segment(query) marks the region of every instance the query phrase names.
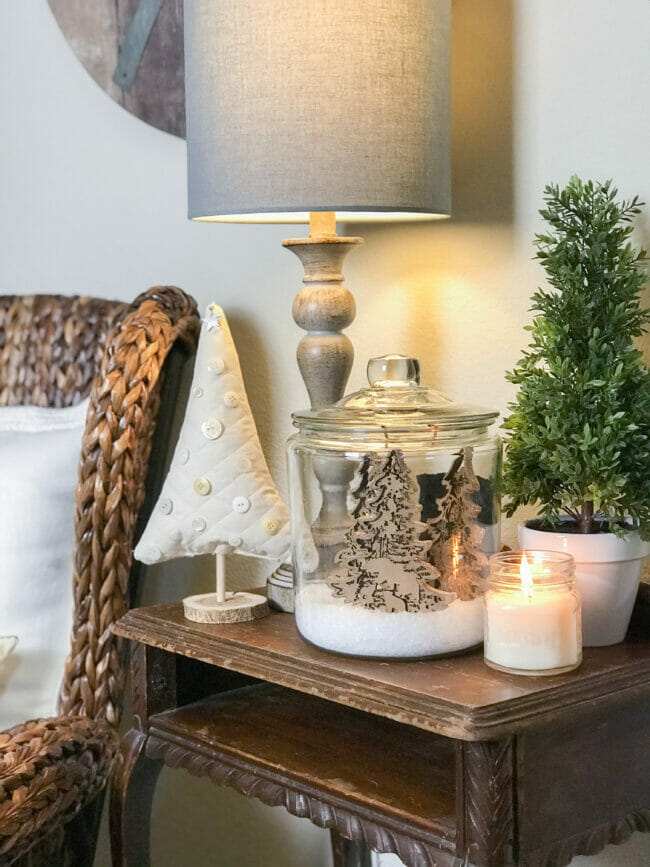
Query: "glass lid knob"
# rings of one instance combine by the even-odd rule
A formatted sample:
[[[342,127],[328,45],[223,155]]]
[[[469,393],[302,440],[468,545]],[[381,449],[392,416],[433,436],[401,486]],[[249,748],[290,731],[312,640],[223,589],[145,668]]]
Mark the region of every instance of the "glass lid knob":
[[[420,384],[420,363],[418,359],[396,354],[390,354],[384,356],[371,358],[367,366],[367,374],[370,385],[374,388],[416,385]]]

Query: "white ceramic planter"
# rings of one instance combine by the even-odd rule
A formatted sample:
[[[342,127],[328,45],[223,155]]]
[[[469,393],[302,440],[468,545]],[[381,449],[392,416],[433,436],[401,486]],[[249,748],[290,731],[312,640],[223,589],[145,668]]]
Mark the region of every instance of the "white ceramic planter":
[[[623,540],[609,533],[583,534],[541,531],[522,524],[517,528],[520,549],[561,551],[571,554],[576,562],[576,579],[582,602],[582,623],[583,645],[589,647],[613,645],[623,640],[627,630],[638,589],[643,559],[650,554],[650,544],[642,541],[637,533],[631,533]]]

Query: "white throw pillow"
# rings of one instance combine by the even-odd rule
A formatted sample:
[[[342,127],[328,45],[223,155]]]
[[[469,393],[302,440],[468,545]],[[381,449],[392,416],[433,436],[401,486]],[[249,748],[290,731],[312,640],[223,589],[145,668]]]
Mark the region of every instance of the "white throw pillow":
[[[81,444],[88,406],[88,400],[69,408],[57,409],[27,406],[0,408],[0,635],[18,636],[17,647],[0,668],[0,730],[29,719],[54,715],[66,657],[69,652],[73,602],[72,589],[72,566],[74,499]]]

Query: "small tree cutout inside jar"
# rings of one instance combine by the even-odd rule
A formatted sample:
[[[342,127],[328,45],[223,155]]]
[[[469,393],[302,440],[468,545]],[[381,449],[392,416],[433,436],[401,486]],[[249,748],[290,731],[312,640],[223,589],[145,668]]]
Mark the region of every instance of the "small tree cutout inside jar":
[[[496,554],[490,559],[489,589],[484,598],[485,626],[485,661],[490,667],[507,672],[526,675],[552,675],[572,670],[580,664],[582,657],[580,599],[576,589],[573,558],[569,555],[558,552],[527,551],[519,553],[507,552]]]
[[[501,451],[499,439],[489,429],[498,414],[492,410],[460,404],[421,384],[418,359],[395,355],[372,359],[368,366],[369,387],[354,393],[333,406],[293,414],[299,432],[289,441],[289,461],[293,562],[296,581],[295,619],[302,637],[321,648],[347,654],[385,658],[418,658],[458,652],[481,644],[483,637],[483,594],[487,586],[488,556],[498,549]]]

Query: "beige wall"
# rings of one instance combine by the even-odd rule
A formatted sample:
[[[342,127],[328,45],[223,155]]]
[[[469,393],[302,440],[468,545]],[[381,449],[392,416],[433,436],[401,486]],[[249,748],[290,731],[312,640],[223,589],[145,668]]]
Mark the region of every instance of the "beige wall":
[[[446,224],[368,227],[365,246],[350,255],[345,273],[358,302],[358,318],[349,331],[358,353],[350,385],[362,385],[367,357],[394,350],[420,356],[426,380],[455,396],[504,409],[513,392],[502,376],[522,350],[530,294],[541,276],[530,254],[542,186],[549,181],[565,182],[572,172],[601,179],[613,176],[622,192],[650,199],[647,47],[650,43],[648,0],[453,0],[453,119],[454,217]],[[43,0],[2,0],[0,7],[0,292],[85,292],[127,299],[153,283],[176,283],[192,293],[203,306],[214,297],[229,314],[266,453],[280,488],[285,486],[283,443],[290,430],[289,411],[306,403],[293,356],[299,332],[290,318],[290,304],[300,280],[298,261],[279,247],[287,228],[191,224],[185,218],[185,145],[129,116],[97,88],[66,45]],[[154,810],[154,865],[327,865],[327,836],[309,825],[177,773],[162,775]],[[148,575],[147,600],[173,599],[211,579],[210,562],[184,561]],[[640,230],[648,243],[650,219],[646,214]],[[246,563],[237,580],[251,582]],[[504,540],[513,541],[512,526],[507,526]]]

